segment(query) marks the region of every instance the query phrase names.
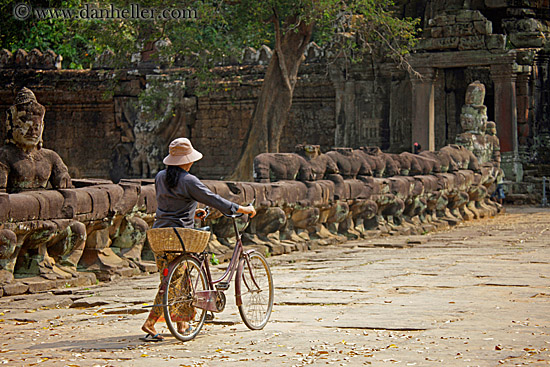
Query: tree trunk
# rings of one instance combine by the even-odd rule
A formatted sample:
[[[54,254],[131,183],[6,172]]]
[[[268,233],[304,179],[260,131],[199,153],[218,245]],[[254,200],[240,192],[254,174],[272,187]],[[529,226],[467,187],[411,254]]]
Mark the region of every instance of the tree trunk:
[[[241,156],[236,168],[229,180],[248,181],[253,181],[253,160],[256,155],[266,152],[278,152],[280,139],[291,105],[299,68],[304,58],[303,54],[311,37],[313,24],[306,24],[302,21],[295,30],[289,30],[282,36],[276,20],[276,47],[269,64],[254,112]]]

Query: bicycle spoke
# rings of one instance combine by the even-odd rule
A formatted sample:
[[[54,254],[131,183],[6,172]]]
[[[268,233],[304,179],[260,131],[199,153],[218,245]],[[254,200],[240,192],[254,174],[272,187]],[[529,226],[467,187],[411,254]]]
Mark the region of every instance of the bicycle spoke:
[[[264,257],[257,253],[253,253],[244,259],[243,268],[237,279],[240,283],[240,286],[235,288],[240,289],[240,296],[242,303],[239,307],[239,310],[244,323],[251,329],[260,329],[264,327],[270,316],[273,303],[273,286],[271,274],[268,264]]]
[[[198,262],[191,257],[184,257],[172,270],[169,276],[168,285],[164,297],[165,304],[164,309],[165,320],[172,334],[177,338],[183,341],[190,340],[195,337],[203,326],[206,315],[206,311],[194,307],[196,299],[195,293],[207,289],[206,278]]]

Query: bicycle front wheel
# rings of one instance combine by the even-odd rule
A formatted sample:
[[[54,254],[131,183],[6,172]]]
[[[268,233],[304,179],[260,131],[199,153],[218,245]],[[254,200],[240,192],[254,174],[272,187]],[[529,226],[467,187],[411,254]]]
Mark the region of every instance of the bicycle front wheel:
[[[163,296],[164,304],[164,315],[166,323],[173,336],[182,341],[188,341],[194,338],[200,331],[205,321],[207,311],[194,307],[197,298],[196,293],[208,289],[206,277],[204,271],[197,260],[190,256],[183,256],[168,275],[167,288]]]
[[[269,266],[264,256],[257,252],[253,252],[243,256],[237,275],[236,282],[236,293],[237,303],[242,320],[249,329],[256,330],[263,329],[269,320],[272,310],[274,299],[274,289],[271,271]]]

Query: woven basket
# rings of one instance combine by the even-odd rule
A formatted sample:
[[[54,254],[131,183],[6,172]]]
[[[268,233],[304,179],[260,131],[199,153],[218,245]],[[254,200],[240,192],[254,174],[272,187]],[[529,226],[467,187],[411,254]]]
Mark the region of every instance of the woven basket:
[[[204,251],[208,243],[210,236],[210,232],[206,231],[198,230],[187,228],[155,228],[147,231],[147,236],[149,244],[153,252],[157,253],[168,252],[200,252]],[[175,231],[177,230],[182,240],[185,247],[182,244]]]

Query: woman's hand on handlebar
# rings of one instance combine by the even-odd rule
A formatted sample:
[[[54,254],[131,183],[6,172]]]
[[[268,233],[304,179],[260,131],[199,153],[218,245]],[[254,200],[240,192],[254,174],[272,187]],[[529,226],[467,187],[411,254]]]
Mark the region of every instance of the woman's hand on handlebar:
[[[250,217],[251,218],[255,216],[256,215],[256,211],[254,207],[251,205],[247,205],[249,206],[239,206],[237,213],[246,214],[248,214]]]
[[[208,210],[202,209],[201,208],[197,208],[195,212],[195,219],[199,219],[203,220],[208,214]]]

